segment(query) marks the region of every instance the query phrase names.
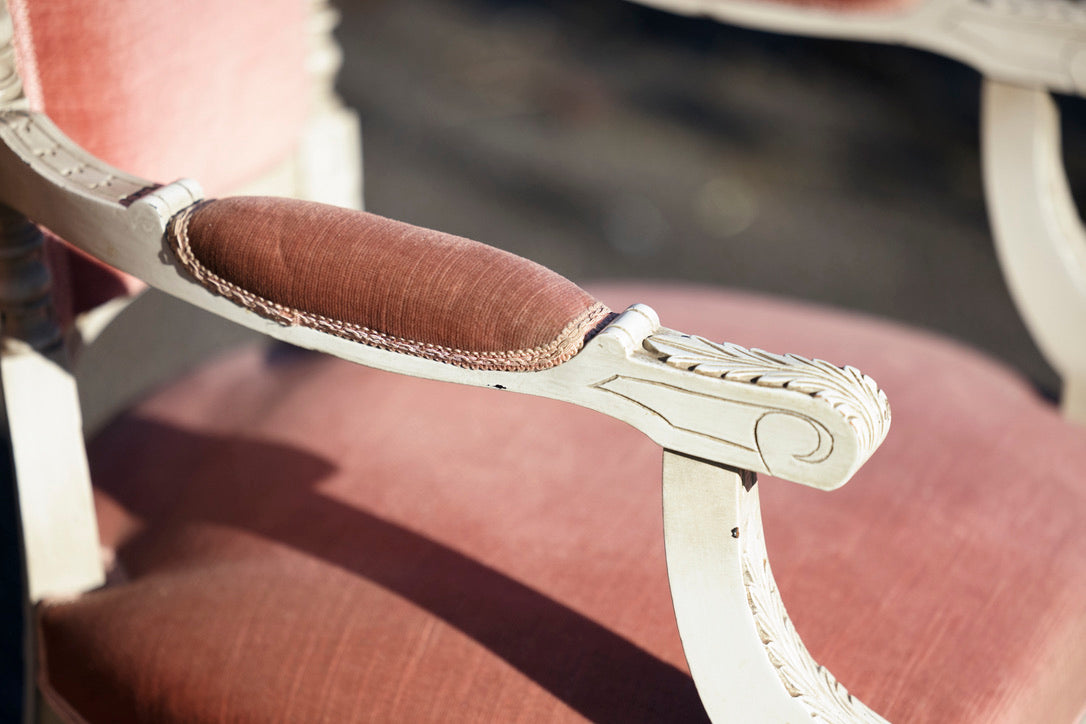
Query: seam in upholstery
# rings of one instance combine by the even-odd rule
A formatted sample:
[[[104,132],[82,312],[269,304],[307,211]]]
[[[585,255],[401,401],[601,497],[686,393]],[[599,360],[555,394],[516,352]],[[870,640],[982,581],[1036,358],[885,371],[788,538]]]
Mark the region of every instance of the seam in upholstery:
[[[598,330],[614,316],[604,304],[597,303],[585,310],[564,327],[551,342],[529,349],[484,352],[454,348],[387,334],[359,324],[331,318],[278,303],[236,285],[207,268],[196,256],[192,249],[188,234],[189,223],[195,212],[212,201],[205,201],[189,207],[170,220],[167,236],[172,250],[183,268],[204,287],[262,316],[285,326],[303,326],[366,345],[472,369],[498,371],[532,372],[553,367],[573,357],[583,346],[588,336]]]

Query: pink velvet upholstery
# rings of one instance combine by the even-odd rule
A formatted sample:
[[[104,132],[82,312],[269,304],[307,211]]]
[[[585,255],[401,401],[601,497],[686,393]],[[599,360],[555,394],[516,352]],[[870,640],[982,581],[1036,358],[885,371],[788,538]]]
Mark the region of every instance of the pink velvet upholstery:
[[[117,555],[113,586],[42,610],[44,680],[53,698],[94,722],[300,721],[695,721],[702,715],[684,664],[668,598],[659,509],[659,449],[630,428],[594,413],[546,400],[393,376],[310,354],[282,349],[230,355],[155,395],[114,424],[92,446],[103,544]],[[743,344],[854,363],[877,378],[894,403],[895,425],[879,454],[840,492],[822,493],[763,477],[760,481],[771,560],[787,604],[812,653],[860,697],[895,722],[1070,722],[1086,702],[1086,488],[1086,431],[1068,426],[1014,374],[952,343],[867,319],[750,297],[687,289],[612,287],[598,294],[616,309],[636,300],[651,303],[668,325]]]
[[[168,235],[176,257],[187,272],[203,285],[250,310],[285,324],[306,326],[369,345],[474,369],[530,371],[551,367],[572,357],[610,315],[610,310],[565,278],[531,261],[474,241],[370,214],[312,202],[267,197],[236,197],[206,202],[183,212],[171,222]]]
[[[256,13],[251,5],[207,0],[173,3],[126,0],[92,3],[81,0],[8,0],[16,31],[17,60],[27,96],[36,109],[45,111],[61,129],[91,153],[124,170],[154,180],[171,181],[182,175],[198,178],[209,193],[219,193],[248,180],[287,156],[296,140],[308,109],[309,79],[305,68],[307,3],[303,0],[264,0]]]
[[[256,12],[250,4],[204,0],[172,3],[137,0],[90,2],[83,0],[8,0],[14,24],[18,67],[32,107],[46,112],[66,134],[96,156],[125,171],[162,183],[185,177],[198,178],[208,193],[222,193],[254,178],[287,157],[298,138],[308,111],[309,79],[306,68],[307,0],[264,0]],[[117,272],[90,271],[77,261],[70,271],[64,255],[52,255],[55,270],[70,286],[58,285],[62,312],[82,311],[93,299],[139,286],[132,279],[117,280]]]

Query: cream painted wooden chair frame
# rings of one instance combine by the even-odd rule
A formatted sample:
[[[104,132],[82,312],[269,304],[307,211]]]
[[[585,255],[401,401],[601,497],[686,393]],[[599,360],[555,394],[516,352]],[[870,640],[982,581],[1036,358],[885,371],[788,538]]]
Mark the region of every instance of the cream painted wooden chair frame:
[[[566,364],[537,373],[477,372],[371,348],[311,330],[275,324],[208,292],[178,269],[161,242],[168,219],[203,196],[196,182],[178,181],[127,203],[151,184],[106,166],[73,145],[46,118],[23,108],[9,42],[0,51],[6,81],[0,91],[0,200],[7,208],[0,217],[5,339],[0,365],[16,467],[30,600],[77,594],[103,583],[78,407],[63,341],[50,317],[48,287],[33,219],[98,257],[181,299],[271,336],[371,366],[417,376],[552,397],[599,410],[636,426],[665,447],[664,484],[665,543],[676,614],[688,661],[707,710],[715,721],[880,721],[810,658],[791,625],[772,579],[761,532],[755,472],[767,472],[827,489],[843,484],[883,439],[890,421],[885,399],[869,379],[849,368],[714,343],[661,328],[652,310],[638,304],[625,312]],[[915,44],[966,60],[985,70],[985,173],[998,245],[1013,292],[1042,349],[1065,379],[1064,406],[1070,416],[1086,417],[1086,245],[1062,172],[1055,110],[1047,90],[1081,92],[1086,84],[1085,23],[1074,6],[1042,0],[1040,15],[1022,20],[1011,3],[933,0],[911,11],[842,19],[840,14],[756,3],[685,0],[654,0],[654,4],[768,29]],[[334,123],[342,134],[344,117],[330,104],[301,152],[275,183],[282,190],[322,162],[321,123]],[[990,52],[1009,37],[1022,53]],[[1,41],[10,41],[10,21],[0,16]],[[326,59],[334,69],[334,48],[325,44]],[[307,175],[328,178],[326,168]]]
[[[26,109],[12,60],[10,19],[3,13],[0,23],[0,198],[0,274],[5,338],[0,363],[9,429],[13,443],[29,602],[78,594],[104,584],[76,391],[64,342],[52,317],[48,276],[41,258],[39,223],[94,256],[178,298],[272,337],[373,367],[421,377],[550,397],[604,412],[637,427],[665,447],[664,486],[665,540],[670,580],[680,632],[697,687],[712,718],[718,721],[880,721],[810,658],[791,625],[772,579],[762,536],[755,473],[766,472],[827,490],[843,484],[884,439],[890,422],[888,401],[871,380],[853,368],[710,342],[661,327],[653,310],[637,304],[620,315],[570,360],[549,370],[527,373],[470,370],[366,346],[311,329],[280,325],[212,293],[185,274],[162,242],[168,221],[203,197],[198,183],[186,179],[160,187],[112,168],[78,148],[43,115]],[[30,696],[26,719],[49,714]]]
[[[679,13],[707,16],[724,22],[774,32],[907,45],[939,53],[974,66],[984,75],[982,110],[982,160],[988,211],[1000,263],[1015,303],[1042,354],[1062,378],[1061,407],[1068,418],[1086,425],[1086,233],[1068,187],[1061,151],[1059,112],[1049,92],[1086,95],[1086,5],[1072,0],[921,0],[904,7],[892,1],[866,9],[840,10],[814,4],[806,6],[768,0],[636,0],[643,3]]]

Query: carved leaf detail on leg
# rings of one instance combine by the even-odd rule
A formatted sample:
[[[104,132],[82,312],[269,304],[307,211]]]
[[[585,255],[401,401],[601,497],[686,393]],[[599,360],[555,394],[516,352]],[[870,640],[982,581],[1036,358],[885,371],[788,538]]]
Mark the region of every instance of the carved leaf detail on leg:
[[[811,657],[789,617],[774,580],[769,564],[763,536],[759,534],[741,537],[741,556],[744,584],[756,627],[769,659],[789,694],[799,700],[810,713],[813,720],[830,724],[885,724],[885,720],[849,693],[826,668],[820,665]],[[746,530],[761,532],[760,509],[755,501],[745,506],[744,517]]]

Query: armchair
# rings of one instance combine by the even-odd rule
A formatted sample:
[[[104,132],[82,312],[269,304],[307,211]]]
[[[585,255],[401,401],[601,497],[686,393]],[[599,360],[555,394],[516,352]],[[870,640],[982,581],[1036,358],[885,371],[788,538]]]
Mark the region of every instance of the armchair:
[[[1081,432],[1067,427],[1008,372],[950,343],[872,320],[726,293],[613,286],[593,295],[524,260],[467,241],[362,214],[306,202],[243,197],[206,201],[195,181],[158,185],[111,168],[73,144],[44,114],[22,108],[15,93],[0,117],[0,174],[10,286],[3,372],[25,533],[29,597],[37,604],[38,685],[53,713],[78,721],[542,719],[691,720],[702,710],[683,668],[684,654],[706,710],[715,721],[880,720],[809,657],[781,603],[765,552],[757,497],[764,491],[771,528],[787,533],[773,563],[808,632],[852,690],[894,720],[1068,719],[1083,704],[1084,550],[1074,535],[1083,515]],[[297,346],[329,352],[340,360],[287,349],[241,351],[201,367],[124,412],[90,446],[97,491],[92,515],[69,379],[43,297],[35,233],[23,214],[95,257],[193,304]],[[856,369],[707,341],[660,327],[655,311],[632,302],[645,293],[684,328],[771,348],[786,339],[820,357],[862,360],[901,391],[897,437],[841,494],[808,496],[799,486],[757,484],[758,471],[828,489],[843,485],[883,440],[890,422],[885,395]],[[663,531],[657,520],[660,447],[663,452]],[[109,584],[96,554],[99,539],[107,554]],[[669,581],[682,644],[670,623]],[[625,426],[556,400],[606,413]]]

